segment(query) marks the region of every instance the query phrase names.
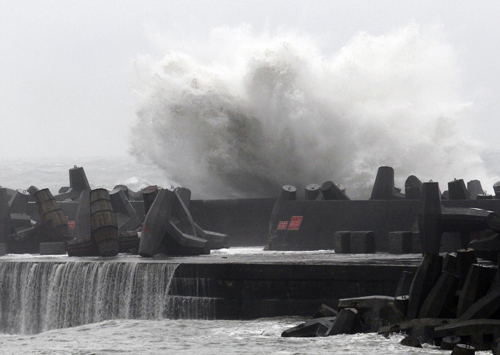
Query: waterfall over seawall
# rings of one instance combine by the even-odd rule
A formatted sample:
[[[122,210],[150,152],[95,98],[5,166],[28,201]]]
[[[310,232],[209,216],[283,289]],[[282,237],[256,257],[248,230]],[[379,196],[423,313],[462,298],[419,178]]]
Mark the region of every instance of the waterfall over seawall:
[[[170,284],[177,266],[176,264],[158,263],[91,261],[65,262],[0,262],[0,321],[0,332],[11,333],[33,334],[52,329],[68,327],[97,322],[108,319],[156,319],[169,318],[174,308],[183,305],[189,308],[188,301],[169,296]]]

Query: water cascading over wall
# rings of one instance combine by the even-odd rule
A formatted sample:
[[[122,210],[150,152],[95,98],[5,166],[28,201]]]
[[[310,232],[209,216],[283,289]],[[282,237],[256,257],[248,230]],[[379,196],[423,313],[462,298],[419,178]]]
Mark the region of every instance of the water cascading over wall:
[[[210,304],[199,306],[196,298],[169,297],[170,285],[177,265],[164,263],[118,262],[24,262],[0,262],[0,332],[15,334],[33,334],[52,329],[69,327],[102,321],[108,319],[158,319],[178,317],[187,318],[210,318]]]

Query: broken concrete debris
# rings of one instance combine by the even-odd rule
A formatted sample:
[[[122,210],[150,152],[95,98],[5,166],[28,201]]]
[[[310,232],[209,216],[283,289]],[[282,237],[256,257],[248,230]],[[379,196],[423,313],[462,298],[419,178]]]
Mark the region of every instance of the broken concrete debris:
[[[406,336],[400,344],[420,348],[425,342],[439,347],[444,350],[453,350],[453,354],[473,353],[477,350],[492,350],[494,354],[498,353],[498,343],[500,339],[500,278],[493,278],[493,270],[499,272],[497,268],[475,263],[471,264],[473,250],[459,250],[457,254],[465,257],[446,257],[445,259],[455,261],[443,264],[441,255],[425,254],[413,278],[409,295],[396,297],[380,296],[370,296],[338,300],[337,308],[339,312],[330,330],[323,332],[320,336],[359,332],[377,332],[389,337],[391,333],[402,333]],[[469,268],[465,282],[459,284],[461,269]],[[400,284],[407,283],[408,274],[403,274]],[[408,299],[408,310],[403,304],[398,299]],[[283,336],[297,336],[292,332],[284,331]],[[323,304],[319,309],[332,308]],[[327,314],[319,320],[326,322]],[[487,287],[492,283],[497,283],[496,287]],[[396,293],[401,293],[402,285]]]

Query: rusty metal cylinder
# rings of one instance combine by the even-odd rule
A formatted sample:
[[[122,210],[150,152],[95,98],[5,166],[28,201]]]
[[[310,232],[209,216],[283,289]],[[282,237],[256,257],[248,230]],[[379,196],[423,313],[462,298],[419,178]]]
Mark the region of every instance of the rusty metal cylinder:
[[[65,241],[70,238],[66,215],[64,213],[60,208],[49,189],[43,189],[36,192],[34,195],[37,207],[42,223],[46,229],[50,240],[54,242]]]
[[[108,191],[105,189],[96,189],[91,191],[90,196],[90,206],[91,226],[92,236],[96,242],[101,256],[113,256],[117,255],[119,250],[118,235],[118,225],[116,215],[112,207]]]

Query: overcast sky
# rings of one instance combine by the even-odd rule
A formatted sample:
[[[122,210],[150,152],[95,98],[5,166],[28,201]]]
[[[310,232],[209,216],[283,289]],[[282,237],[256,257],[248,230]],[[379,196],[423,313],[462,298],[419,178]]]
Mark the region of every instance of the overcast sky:
[[[439,26],[458,54],[458,63],[464,74],[464,97],[473,103],[473,120],[468,124],[473,138],[483,141],[490,149],[499,149],[497,120],[500,112],[500,20],[500,1],[344,1],[212,0],[208,1],[170,0],[71,1],[55,0],[36,1],[16,0],[0,0],[0,119],[2,131],[0,142],[1,158],[43,156],[109,156],[126,154],[129,147],[130,126],[134,123],[136,106],[133,92],[138,83],[133,62],[138,56],[146,54],[161,58],[169,48],[188,51],[196,42],[202,43],[214,28],[225,25],[234,27],[249,23],[256,34],[266,31],[273,33],[280,29],[297,31],[316,38],[326,56],[337,52],[362,30],[374,35],[381,35],[414,22],[422,26]]]

